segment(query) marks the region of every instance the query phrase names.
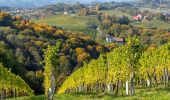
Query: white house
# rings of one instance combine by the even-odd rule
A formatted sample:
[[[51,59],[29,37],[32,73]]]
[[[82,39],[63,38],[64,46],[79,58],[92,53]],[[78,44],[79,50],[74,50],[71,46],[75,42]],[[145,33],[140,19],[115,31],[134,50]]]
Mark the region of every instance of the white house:
[[[64,12],[64,15],[68,15],[68,12]]]
[[[106,41],[112,43],[110,42],[114,42],[119,45],[123,45],[125,42],[124,38],[117,38],[113,36],[109,35],[106,35]]]
[[[106,35],[106,41],[109,42],[114,42],[114,37],[110,35]]]

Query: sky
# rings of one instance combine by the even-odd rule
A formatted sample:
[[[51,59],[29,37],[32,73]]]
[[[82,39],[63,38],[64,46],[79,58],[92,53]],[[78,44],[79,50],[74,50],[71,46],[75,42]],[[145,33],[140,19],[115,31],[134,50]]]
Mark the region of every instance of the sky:
[[[67,2],[84,2],[88,3],[86,2],[99,1],[114,1],[112,0],[0,0],[0,6],[4,6],[17,7],[33,7],[46,5],[53,4],[57,2],[64,2],[62,1]],[[129,0],[113,0],[116,1],[120,2],[125,1],[131,1]]]

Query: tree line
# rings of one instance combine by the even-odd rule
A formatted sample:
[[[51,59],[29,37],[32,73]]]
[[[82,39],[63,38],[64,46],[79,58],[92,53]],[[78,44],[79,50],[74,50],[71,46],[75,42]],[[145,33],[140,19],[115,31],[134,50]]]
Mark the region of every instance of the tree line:
[[[140,40],[142,44],[143,45],[148,46],[152,45],[156,45],[158,46],[169,42],[169,29],[163,29],[154,27],[152,24],[150,24],[146,27],[139,26],[139,27],[131,25],[130,22],[129,18],[125,16],[119,17],[118,17],[114,15],[112,16],[108,14],[101,14],[103,15],[99,15],[98,18],[99,22],[101,22],[100,30],[102,31],[101,33],[97,35],[97,39],[100,41],[105,40],[106,36],[106,35],[110,35],[115,37],[124,38],[126,39],[126,42],[129,36],[137,36],[141,38]]]

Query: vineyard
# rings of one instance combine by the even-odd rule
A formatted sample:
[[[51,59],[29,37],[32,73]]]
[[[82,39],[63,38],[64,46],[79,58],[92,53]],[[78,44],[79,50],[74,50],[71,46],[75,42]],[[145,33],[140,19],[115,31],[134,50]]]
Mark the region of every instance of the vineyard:
[[[62,43],[58,42],[57,41],[56,46],[48,46],[48,47],[45,53],[45,73],[44,71],[45,76],[44,83],[45,91],[45,95],[48,95],[49,89],[52,85],[52,90],[51,90],[54,94],[55,90],[55,83],[54,79],[56,75],[57,77],[57,72],[58,60],[60,59],[52,59],[55,58],[59,58],[59,54],[58,56],[60,45]],[[51,79],[52,76],[52,81]]]
[[[170,86],[169,82],[170,76],[170,13],[154,12],[143,10],[131,2],[127,3],[106,2],[108,0],[100,0],[100,3],[95,1],[95,4],[68,3],[58,3],[53,5],[32,8],[29,9],[25,8],[15,9],[12,7],[6,8],[0,6],[0,99],[11,100],[91,100],[136,100],[140,99],[153,100],[169,100],[170,96]]]
[[[34,93],[32,89],[26,84],[24,80],[21,79],[21,77],[15,75],[5,68],[4,68],[2,64],[0,64],[0,99],[2,99],[10,97],[26,96],[30,96],[34,95]]]
[[[100,92],[98,93],[105,92],[119,94],[119,89],[122,88],[126,88],[126,95],[135,95],[135,87],[139,86],[144,88],[145,87],[157,87],[158,85],[162,85],[167,88],[169,82],[168,78],[170,59],[170,44],[166,44],[159,47],[156,47],[152,46],[145,50],[140,44],[138,39],[133,39],[125,45],[115,49],[111,52],[105,55],[101,55],[97,60],[92,60],[89,64],[85,64],[84,67],[81,68],[74,72],[71,76],[67,78],[61,87],[58,92],[60,94],[65,93],[86,92]]]

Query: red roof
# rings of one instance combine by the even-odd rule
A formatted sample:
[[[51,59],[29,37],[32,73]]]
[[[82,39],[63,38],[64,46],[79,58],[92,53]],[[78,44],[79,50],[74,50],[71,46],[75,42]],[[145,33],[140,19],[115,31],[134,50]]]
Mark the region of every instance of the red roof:
[[[133,16],[134,21],[135,20],[139,20],[140,19],[139,16]]]
[[[123,38],[115,38],[117,42],[123,42],[124,41]]]

